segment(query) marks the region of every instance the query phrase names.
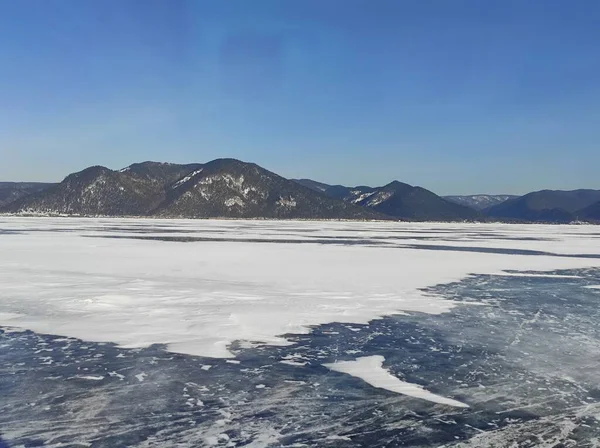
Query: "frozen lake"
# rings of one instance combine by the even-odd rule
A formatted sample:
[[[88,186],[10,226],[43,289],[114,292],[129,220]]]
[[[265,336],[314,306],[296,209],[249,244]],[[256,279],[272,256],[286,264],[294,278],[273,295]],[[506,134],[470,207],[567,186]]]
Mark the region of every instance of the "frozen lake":
[[[0,217],[0,436],[8,446],[231,446],[316,446],[320,447],[389,446],[457,447],[478,446],[600,446],[600,228],[592,226],[402,223],[38,218]]]

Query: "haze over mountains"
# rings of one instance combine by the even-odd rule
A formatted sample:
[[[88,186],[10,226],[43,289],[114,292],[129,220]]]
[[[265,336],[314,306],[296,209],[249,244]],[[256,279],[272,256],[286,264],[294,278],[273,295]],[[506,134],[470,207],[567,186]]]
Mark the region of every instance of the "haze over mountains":
[[[462,195],[444,196],[444,198],[455,203],[467,206],[477,210],[483,210],[511,199],[519,197],[515,195],[493,195],[479,194],[477,195]]]
[[[499,218],[521,220],[539,222],[568,222],[576,220],[595,220],[599,217],[595,212],[600,205],[600,190],[581,189],[572,191],[544,190],[527,194],[523,196],[505,201],[486,210],[486,214],[493,218]]]
[[[551,191],[545,190],[521,196],[502,195],[440,196],[424,188],[396,181],[377,187],[331,185],[309,179],[286,179],[257,165],[233,159],[219,159],[203,164],[176,164],[152,162],[137,163],[118,171],[99,166],[94,166],[69,175],[60,184],[12,183],[0,183],[0,213],[102,216],[143,216],[197,218],[347,219],[396,219],[422,221],[478,221],[493,220],[525,222],[545,222],[600,221],[600,190]]]

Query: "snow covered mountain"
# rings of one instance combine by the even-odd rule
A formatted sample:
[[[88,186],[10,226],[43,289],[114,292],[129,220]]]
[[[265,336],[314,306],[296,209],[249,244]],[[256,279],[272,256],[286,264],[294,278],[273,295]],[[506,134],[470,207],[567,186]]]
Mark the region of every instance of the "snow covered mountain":
[[[38,193],[23,198],[8,205],[2,211],[17,213],[125,216],[191,217],[195,218],[218,217],[251,218],[359,219],[382,219],[386,217],[373,211],[332,199],[277,175],[256,165],[232,159],[218,159],[208,163],[183,165],[150,162],[138,163],[118,171],[99,166],[95,166],[67,176],[63,182]]]
[[[480,194],[476,195],[458,195],[444,196],[444,198],[455,203],[473,208],[477,210],[483,210],[511,199],[518,197],[514,195],[495,195]]]

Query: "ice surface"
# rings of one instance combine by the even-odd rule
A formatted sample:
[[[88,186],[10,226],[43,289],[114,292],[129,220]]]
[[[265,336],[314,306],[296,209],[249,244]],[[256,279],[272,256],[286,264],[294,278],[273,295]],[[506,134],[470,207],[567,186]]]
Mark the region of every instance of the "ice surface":
[[[537,278],[572,279],[578,279],[583,277],[575,275],[551,274],[543,274],[520,272],[503,272],[501,273],[496,273],[492,275],[495,275],[509,277],[526,277]]]
[[[600,266],[600,258],[591,258],[419,249],[422,244],[528,249],[563,254],[600,254],[600,239],[592,237],[595,226],[545,226],[539,225],[328,222],[40,218],[4,217],[0,219],[0,230],[12,231],[0,234],[0,325],[100,342],[113,342],[127,348],[163,344],[171,351],[218,358],[233,357],[228,347],[234,340],[286,345],[285,333],[308,333],[311,326],[332,322],[364,324],[377,317],[402,312],[445,313],[456,304],[425,292],[420,288],[459,280],[470,274],[500,273],[504,270],[537,271]],[[135,238],[183,237],[203,237],[200,241],[184,242]]]
[[[384,357],[379,355],[362,357],[352,361],[344,361],[333,363],[323,365],[333,371],[345,373],[363,380],[374,387],[388,390],[397,393],[437,403],[455,407],[469,407],[464,403],[437,395],[427,391],[422,386],[402,381],[383,368]]]

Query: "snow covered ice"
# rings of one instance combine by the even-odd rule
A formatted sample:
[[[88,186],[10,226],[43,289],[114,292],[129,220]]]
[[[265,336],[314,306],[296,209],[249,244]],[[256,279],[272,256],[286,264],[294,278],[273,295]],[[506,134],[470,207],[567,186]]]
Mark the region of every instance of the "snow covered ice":
[[[559,226],[455,225],[429,224],[231,221],[185,221],[4,218],[1,223],[6,232],[0,241],[3,255],[0,266],[0,317],[12,312],[0,324],[99,342],[114,342],[124,347],[145,347],[155,343],[166,344],[171,351],[210,357],[232,357],[227,345],[238,340],[285,345],[284,334],[309,332],[309,326],[332,322],[365,323],[379,316],[410,311],[441,313],[450,310],[454,302],[420,292],[420,288],[458,280],[469,274],[495,273],[505,269],[536,270],[599,266],[600,260],[471,252],[420,250],[416,247],[432,241],[420,239],[425,231],[439,245],[533,250],[569,253],[576,251],[600,253],[600,241],[585,238],[589,227],[568,228],[566,236]],[[552,241],[520,241],[500,239],[504,234],[513,237],[532,235],[552,237]],[[492,232],[499,238],[482,241],[476,231]],[[193,240],[195,236],[203,238],[195,244],[177,243],[182,239]]]
[[[472,368],[459,379],[467,356],[476,356],[475,349],[456,348],[486,343],[504,346],[518,367],[545,377],[527,380],[534,386],[522,392],[522,397],[550,395],[557,372],[544,369],[545,344],[552,341],[590,364],[578,369],[574,360],[561,373],[560,387],[577,387],[586,406],[594,406],[596,393],[585,384],[595,381],[600,345],[587,330],[589,312],[578,315],[579,328],[546,334],[546,340],[534,342],[533,335],[563,321],[535,296],[550,285],[557,285],[589,302],[599,297],[600,240],[595,226],[569,226],[373,222],[327,222],[0,217],[0,327],[16,353],[36,352],[58,344],[51,352],[40,352],[40,380],[56,382],[67,362],[56,356],[75,349],[92,364],[64,375],[70,387],[123,388],[134,391],[176,381],[187,372],[181,413],[201,413],[202,439],[182,430],[178,440],[195,447],[209,440],[236,445],[242,440],[282,446],[287,431],[274,420],[253,420],[233,404],[225,406],[224,396],[272,407],[283,390],[303,396],[357,393],[362,401],[391,396],[399,406],[412,412],[438,412],[446,406],[481,419],[482,402],[509,393],[481,379],[505,368],[506,376],[498,384],[516,381],[524,388],[527,375],[506,366]],[[331,415],[335,433],[306,435],[312,446],[350,446],[360,436],[344,430]],[[289,419],[310,419],[312,413],[293,400],[275,413]],[[495,420],[503,408],[495,400],[488,430],[503,430],[504,420]],[[20,441],[28,432],[5,421],[6,434]],[[248,386],[243,396],[232,386],[241,374]],[[90,440],[84,427],[74,430],[73,440]],[[514,290],[529,294],[520,301],[503,297]],[[507,410],[531,405],[510,401],[505,401]],[[213,415],[216,408],[233,416],[216,420]],[[489,346],[476,352],[492,363]],[[480,431],[465,427],[461,437]],[[59,435],[51,425],[41,433]],[[444,439],[432,439],[433,446],[444,446]],[[574,340],[552,340],[565,333]],[[362,387],[351,381],[353,377],[364,380]],[[182,367],[181,360],[200,359]],[[329,412],[337,412],[337,407],[329,403]],[[156,403],[155,415],[165,403]],[[333,376],[329,369],[347,374]]]

